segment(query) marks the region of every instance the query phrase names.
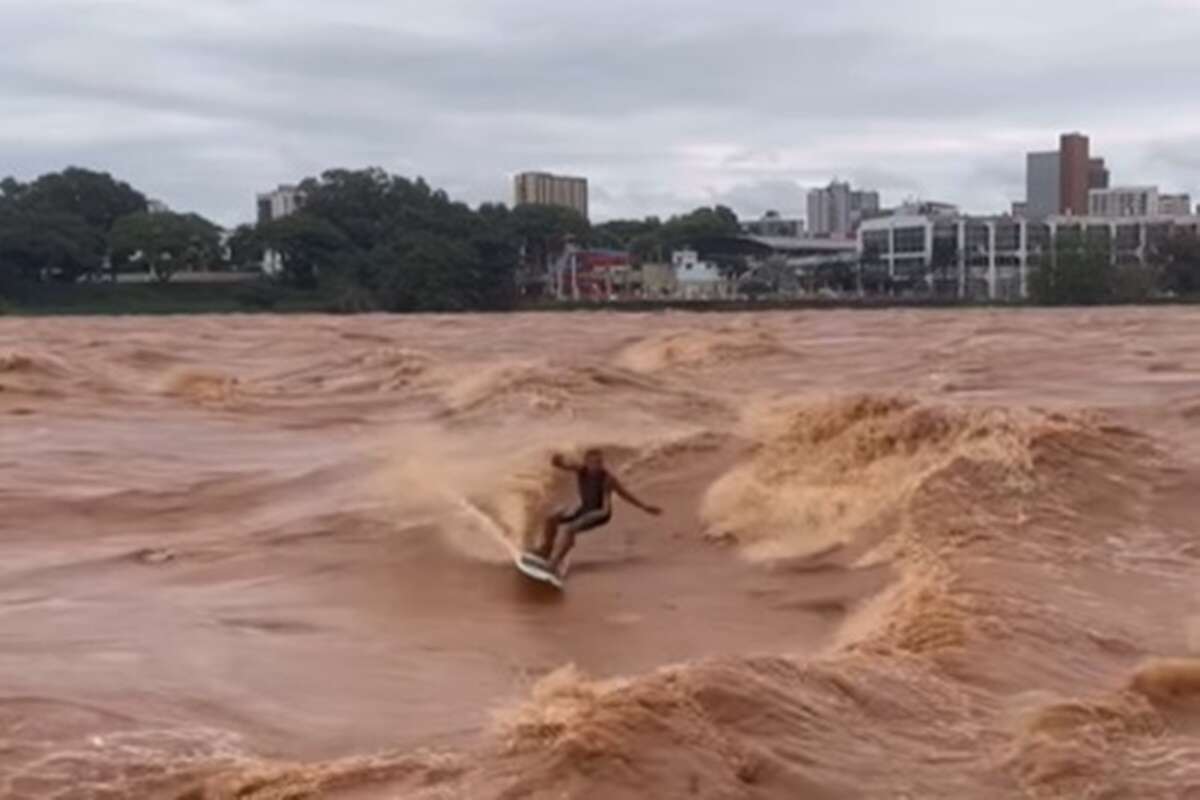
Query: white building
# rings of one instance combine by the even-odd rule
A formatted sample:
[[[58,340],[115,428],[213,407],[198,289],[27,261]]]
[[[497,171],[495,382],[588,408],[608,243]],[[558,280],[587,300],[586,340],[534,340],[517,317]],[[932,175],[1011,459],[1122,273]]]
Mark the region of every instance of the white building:
[[[297,185],[280,185],[275,191],[257,194],[257,221],[260,226],[285,217],[297,212],[304,204],[304,194]],[[264,253],[262,265],[263,272],[269,275],[276,275],[283,271],[282,255],[278,252],[269,250]]]
[[[170,212],[170,208],[165,202],[155,199],[147,199],[147,212],[151,214],[165,214]]]
[[[1118,216],[1096,217],[1053,216],[1043,221],[1007,217],[970,217],[949,211],[919,214],[904,213],[865,222],[860,230],[858,241],[863,274],[876,273],[895,287],[927,290],[964,299],[1015,300],[1027,298],[1029,271],[1036,270],[1053,250],[1053,242],[1066,230],[1110,243],[1115,263],[1144,263],[1149,252],[1177,232],[1200,237],[1200,216]]]
[[[1106,189],[1094,189],[1089,192],[1089,216],[1098,217],[1144,217],[1157,215],[1159,211],[1159,193],[1156,186],[1139,186],[1137,187],[1117,187]]]
[[[260,193],[257,197],[257,217],[259,224],[267,223],[293,214],[303,206],[304,196],[299,187],[294,185],[280,185],[276,190],[265,193]]]
[[[686,249],[672,252],[672,266],[679,295],[685,299],[708,299],[722,297],[726,295],[726,283],[715,264],[701,260],[695,250]]]

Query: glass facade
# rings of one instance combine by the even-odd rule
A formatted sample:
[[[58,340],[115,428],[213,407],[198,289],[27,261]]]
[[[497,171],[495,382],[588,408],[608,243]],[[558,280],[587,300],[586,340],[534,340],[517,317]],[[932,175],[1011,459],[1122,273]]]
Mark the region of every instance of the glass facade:
[[[896,253],[924,253],[927,249],[927,229],[923,226],[915,227],[899,228],[894,231]]]

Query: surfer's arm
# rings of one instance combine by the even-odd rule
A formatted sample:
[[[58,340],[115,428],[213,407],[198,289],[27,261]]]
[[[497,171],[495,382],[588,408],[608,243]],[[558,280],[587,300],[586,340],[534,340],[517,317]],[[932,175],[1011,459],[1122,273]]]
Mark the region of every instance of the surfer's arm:
[[[612,490],[619,496],[627,502],[651,515],[658,515],[662,513],[659,507],[646,503],[639,499],[622,484],[619,479],[614,476],[610,476],[611,486]]]
[[[552,466],[563,471],[578,472],[584,468],[582,464],[576,463],[565,457],[560,454],[554,454],[551,459]]]

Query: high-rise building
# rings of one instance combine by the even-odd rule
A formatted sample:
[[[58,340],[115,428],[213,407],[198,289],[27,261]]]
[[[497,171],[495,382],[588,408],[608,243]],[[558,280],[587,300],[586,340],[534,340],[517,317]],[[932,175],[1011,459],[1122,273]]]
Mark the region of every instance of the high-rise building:
[[[849,237],[856,231],[861,222],[877,215],[880,210],[880,198],[878,192],[853,190],[848,182],[835,181],[824,188],[810,190],[807,198],[808,226],[810,235],[821,237]]]
[[[1082,216],[1088,213],[1089,176],[1091,171],[1090,146],[1088,137],[1079,133],[1062,134],[1060,142],[1060,212],[1069,215]]]
[[[1032,219],[1042,219],[1059,213],[1061,209],[1061,163],[1059,151],[1031,152],[1027,156],[1027,172],[1026,215]]]
[[[1110,174],[1105,162],[1105,158],[1091,158],[1089,165],[1089,177],[1088,186],[1089,190],[1104,189],[1108,189],[1110,185]]]
[[[589,214],[588,181],[584,178],[561,176],[540,172],[525,172],[517,175],[514,179],[514,206],[531,205],[542,205],[563,207],[573,209],[586,219]]]

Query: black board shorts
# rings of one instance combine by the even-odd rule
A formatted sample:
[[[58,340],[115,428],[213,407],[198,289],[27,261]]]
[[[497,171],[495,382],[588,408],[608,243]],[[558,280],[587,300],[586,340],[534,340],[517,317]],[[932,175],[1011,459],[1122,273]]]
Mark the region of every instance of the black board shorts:
[[[604,525],[611,519],[611,510],[603,508],[597,509],[588,509],[581,507],[573,511],[559,513],[558,522],[565,525],[574,533],[580,533],[594,529]]]

